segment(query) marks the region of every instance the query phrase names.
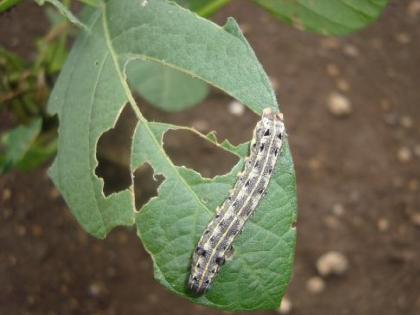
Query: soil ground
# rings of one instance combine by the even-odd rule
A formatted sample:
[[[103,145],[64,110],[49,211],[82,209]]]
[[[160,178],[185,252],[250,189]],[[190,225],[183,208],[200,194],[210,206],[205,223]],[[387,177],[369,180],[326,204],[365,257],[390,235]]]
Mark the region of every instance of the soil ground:
[[[299,209],[297,253],[293,279],[287,294],[292,306],[291,314],[333,315],[346,314],[371,315],[420,314],[420,92],[420,14],[413,4],[418,1],[392,1],[379,21],[363,31],[345,38],[334,40],[295,30],[281,23],[249,2],[236,0],[219,12],[214,19],[221,24],[229,16],[234,16],[239,22],[276,87],[282,110],[285,114],[297,174]],[[38,314],[42,315],[91,314],[217,314],[221,312],[197,306],[168,292],[153,280],[151,260],[142,248],[134,230],[118,229],[112,232],[106,240],[100,241],[88,236],[75,221],[43,169],[27,173],[12,173],[0,178],[0,315]],[[229,97],[215,91],[202,105],[182,113],[170,115],[159,112],[145,105],[142,109],[148,117],[181,124],[194,125],[204,130],[215,129],[220,138],[228,138],[237,143],[249,139],[257,117],[247,112],[238,117],[228,112]],[[0,17],[0,44],[30,59],[32,55],[34,39],[44,33],[48,26],[41,10],[31,3],[26,3]],[[169,135],[167,139],[167,150],[176,162],[194,167],[207,176],[225,172],[234,162],[194,137]],[[316,265],[318,258],[329,251],[338,251],[347,258],[349,266],[341,276],[323,277],[325,288],[317,293],[308,288],[308,280],[318,275]],[[127,172],[113,163],[103,161],[97,173],[105,178],[109,192],[127,185]],[[351,103],[352,112],[346,117],[338,118],[329,111],[326,104],[330,93],[342,93]],[[153,194],[150,169],[138,172],[136,185],[142,187],[138,204]],[[111,141],[104,136],[104,150],[115,152]],[[129,124],[122,123],[122,130],[129,130]]]

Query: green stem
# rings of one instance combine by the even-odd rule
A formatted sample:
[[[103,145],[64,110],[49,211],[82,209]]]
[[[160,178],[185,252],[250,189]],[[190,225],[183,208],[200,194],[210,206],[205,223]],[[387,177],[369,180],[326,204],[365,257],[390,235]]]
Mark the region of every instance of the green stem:
[[[197,14],[204,17],[208,17],[212,15],[216,12],[222,7],[228,4],[231,0],[217,0],[213,1],[201,9],[197,11]]]

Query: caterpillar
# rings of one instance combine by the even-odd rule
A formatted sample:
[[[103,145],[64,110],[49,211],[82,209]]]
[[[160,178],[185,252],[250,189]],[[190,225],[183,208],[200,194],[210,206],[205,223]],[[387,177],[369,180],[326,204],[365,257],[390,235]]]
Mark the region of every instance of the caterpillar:
[[[222,205],[216,208],[216,214],[203,233],[192,255],[191,273],[188,282],[188,287],[194,294],[201,295],[209,289],[220,269],[226,261],[232,257],[233,253],[232,243],[241,232],[246,222],[255,211],[264,195],[274,171],[277,160],[282,147],[285,130],[282,113],[273,113],[270,107],[263,110],[262,118],[255,127],[250,147],[250,155],[245,160],[245,166],[243,171],[239,173],[237,181]]]

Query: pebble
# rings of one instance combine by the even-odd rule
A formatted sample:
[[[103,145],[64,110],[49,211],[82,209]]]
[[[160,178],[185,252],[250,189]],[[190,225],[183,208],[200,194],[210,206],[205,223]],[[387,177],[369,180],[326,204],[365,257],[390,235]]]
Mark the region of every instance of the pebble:
[[[340,47],[340,43],[338,39],[329,37],[331,38],[323,38],[321,41],[321,47],[329,49],[338,49]]]
[[[59,198],[60,196],[60,192],[54,187],[52,187],[49,191],[49,197],[53,200],[55,200]]]
[[[345,117],[349,115],[352,111],[351,103],[350,103],[349,99],[340,93],[334,92],[332,93],[331,93],[328,99],[327,105],[330,112],[332,114],[337,117]]]
[[[325,288],[325,284],[324,280],[320,277],[318,276],[314,276],[307,280],[306,287],[308,291],[314,294],[317,294],[322,292]]]
[[[32,235],[36,237],[41,237],[43,234],[43,229],[40,225],[36,224],[34,225],[32,225],[31,230]]]
[[[284,296],[282,300],[279,308],[278,309],[278,313],[283,314],[287,314],[291,312],[292,308],[292,304],[289,298],[285,296]]]
[[[272,77],[270,76],[269,78],[273,89],[276,90],[277,90],[279,86],[279,82],[277,78],[276,77]]]
[[[337,65],[333,64],[327,64],[326,69],[327,74],[332,77],[337,77],[340,73],[340,71]]]
[[[413,224],[419,227],[420,227],[420,213],[415,213],[411,215],[411,220]]]
[[[402,147],[398,150],[397,154],[398,160],[402,163],[406,163],[412,160],[412,154],[411,150],[407,147]]]
[[[415,144],[414,150],[414,154],[418,157],[420,157],[420,146],[418,143],[416,146]]]
[[[321,162],[320,160],[316,158],[313,158],[309,160],[308,163],[309,168],[313,171],[316,171],[320,169],[321,167]]]
[[[230,113],[236,116],[240,116],[244,114],[245,110],[245,109],[244,105],[239,102],[235,100],[228,104],[228,109]]]
[[[341,216],[344,215],[345,211],[345,209],[343,205],[339,203],[337,203],[333,205],[332,210],[333,214],[337,216]]]
[[[153,293],[149,293],[151,294],[148,294],[147,298],[148,300],[151,304],[155,304],[158,303],[159,299],[158,295]]]
[[[416,0],[414,0],[410,2],[407,8],[407,10],[408,14],[412,17],[416,17],[416,16],[420,15],[420,1]]]
[[[106,290],[106,289],[103,283],[98,282],[94,282],[90,284],[89,287],[88,291],[91,296],[95,297],[99,297],[105,294]]]
[[[25,236],[27,231],[26,227],[22,225],[18,225],[16,228],[16,234],[21,237]]]
[[[409,44],[411,41],[411,36],[407,33],[398,33],[395,37],[398,43],[405,45],[405,44]]]
[[[334,274],[335,275],[341,275],[345,273],[348,269],[349,264],[347,259],[342,253],[335,251],[331,251],[326,253],[319,257],[317,263],[317,267],[318,273],[322,276],[326,276]]]
[[[11,190],[6,188],[6,189],[3,190],[3,201],[6,201],[10,199],[12,194],[11,191]]]
[[[359,56],[359,51],[357,47],[353,45],[349,44],[348,44],[343,47],[343,51],[347,56],[351,57],[355,57]]]
[[[400,119],[400,125],[405,128],[411,128],[413,125],[413,121],[411,117],[409,116],[402,116]]]
[[[350,89],[350,84],[345,79],[341,78],[339,78],[336,83],[337,88],[342,91],[345,92],[349,91]]]
[[[388,220],[384,218],[380,218],[377,223],[378,230],[382,232],[384,232],[388,230],[389,228],[389,222]]]
[[[388,111],[390,110],[392,106],[390,101],[387,99],[381,99],[380,104],[382,108],[384,111]]]
[[[252,29],[251,25],[249,24],[243,23],[242,22],[239,26],[241,30],[242,33],[245,34],[249,33]]]
[[[336,217],[329,215],[327,215],[324,219],[324,221],[327,227],[332,229],[336,229],[338,228],[340,224]]]
[[[410,179],[408,182],[408,189],[411,191],[417,191],[419,187],[419,183],[417,179]]]

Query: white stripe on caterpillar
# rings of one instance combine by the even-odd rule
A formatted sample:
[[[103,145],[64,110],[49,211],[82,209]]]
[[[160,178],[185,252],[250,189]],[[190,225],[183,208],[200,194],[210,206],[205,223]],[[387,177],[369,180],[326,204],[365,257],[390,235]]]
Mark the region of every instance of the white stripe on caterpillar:
[[[255,211],[261,199],[265,194],[268,185],[273,173],[280,152],[282,147],[285,130],[282,113],[273,113],[270,107],[263,110],[262,119],[257,123],[251,143],[250,156],[246,158],[244,171],[238,174],[238,179],[228,197],[221,206],[216,209],[216,214],[203,233],[193,254],[191,272],[188,283],[190,290],[196,294],[202,294],[209,288],[221,267],[227,258],[233,254],[232,244],[243,228],[245,223]]]

